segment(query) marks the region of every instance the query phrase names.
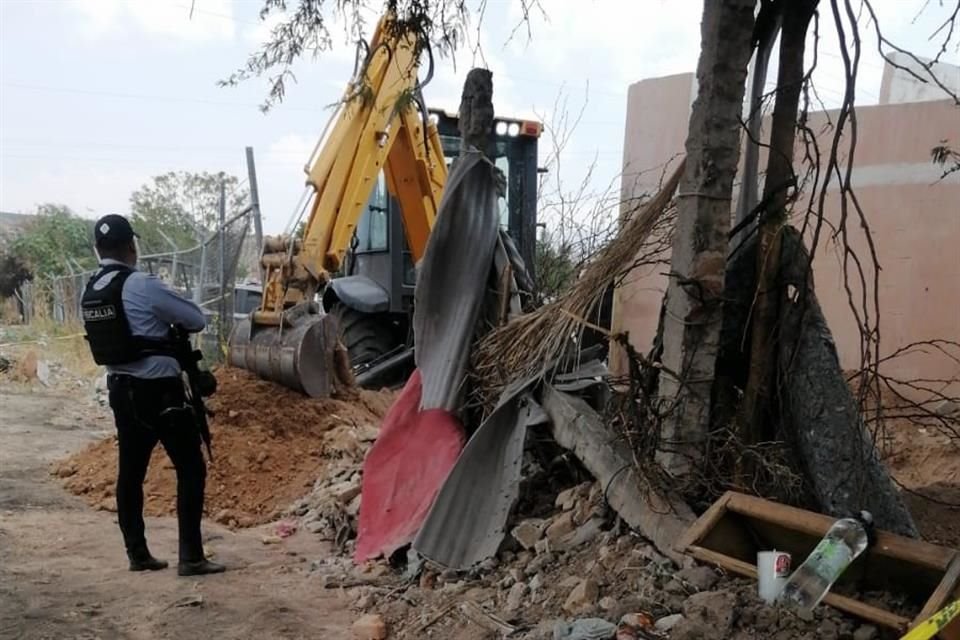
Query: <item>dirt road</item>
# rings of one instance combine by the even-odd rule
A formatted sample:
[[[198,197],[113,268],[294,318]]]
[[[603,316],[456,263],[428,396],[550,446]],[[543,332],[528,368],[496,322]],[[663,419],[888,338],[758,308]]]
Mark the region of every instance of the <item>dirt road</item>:
[[[114,513],[93,510],[63,491],[47,470],[50,462],[113,429],[104,413],[91,410],[81,413],[70,410],[74,400],[50,394],[0,389],[0,639],[229,638],[287,639],[347,638],[354,615],[335,591],[322,589],[319,572],[311,572],[312,561],[326,559],[329,551],[312,536],[296,535],[279,545],[263,545],[259,529],[235,532],[205,521],[206,547],[231,569],[227,574],[202,578],[178,578],[174,569],[148,574],[128,573]],[[176,521],[171,518],[152,518],[147,520],[148,536],[154,554],[176,564]]]

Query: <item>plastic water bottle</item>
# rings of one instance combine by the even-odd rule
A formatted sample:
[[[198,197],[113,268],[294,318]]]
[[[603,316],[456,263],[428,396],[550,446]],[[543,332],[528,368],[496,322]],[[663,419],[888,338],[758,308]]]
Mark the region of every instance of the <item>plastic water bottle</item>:
[[[872,536],[873,518],[869,512],[863,510],[858,517],[841,519],[835,522],[824,537],[800,567],[791,575],[783,589],[778,600],[782,603],[800,610],[811,611],[824,597],[835,582],[852,562],[866,549]]]

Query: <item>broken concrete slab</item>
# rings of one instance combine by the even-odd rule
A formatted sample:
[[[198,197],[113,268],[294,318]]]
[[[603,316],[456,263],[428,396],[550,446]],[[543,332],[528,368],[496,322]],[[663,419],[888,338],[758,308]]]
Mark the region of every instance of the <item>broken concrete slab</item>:
[[[546,529],[545,534],[551,545],[559,545],[563,539],[574,532],[576,528],[573,512],[566,511],[560,514],[552,520]]]
[[[535,545],[543,536],[549,521],[541,519],[528,519],[522,521],[511,530],[511,536],[525,549],[529,550],[534,549]]]
[[[381,616],[377,614],[366,614],[352,624],[352,629],[354,636],[357,640],[385,640],[388,634],[385,622]]]
[[[690,508],[677,497],[659,495],[654,492],[641,492],[642,481],[626,445],[614,440],[596,411],[581,399],[559,391],[548,384],[543,384],[543,407],[549,417],[553,436],[560,445],[572,451],[603,487],[607,487],[606,496],[609,504],[629,526],[650,540],[659,551],[681,566],[689,564],[689,559],[674,549],[675,543],[696,518]]]
[[[684,620],[683,614],[672,614],[658,619],[655,623],[655,629],[660,632],[664,633],[668,632]]]
[[[523,582],[518,582],[513,585],[507,595],[505,606],[505,611],[509,613],[519,610],[522,606],[525,598],[530,592],[529,586]]]
[[[599,597],[599,587],[595,581],[589,578],[580,581],[570,592],[563,605],[564,610],[572,615],[576,615],[586,613],[592,611]]]
[[[558,541],[557,549],[564,549],[573,548],[590,542],[600,535],[604,521],[602,518],[592,518]]]
[[[686,620],[695,623],[700,623],[703,627],[712,631],[713,637],[725,637],[732,628],[737,603],[735,595],[728,591],[707,591],[692,595],[683,603],[683,614]]]
[[[578,501],[588,496],[592,485],[589,481],[561,491],[557,496],[555,500],[555,506],[565,511],[574,509]]]
[[[675,577],[689,584],[700,591],[706,591],[711,589],[719,580],[719,578],[714,570],[705,566],[697,566],[693,567],[689,567],[678,572]]]

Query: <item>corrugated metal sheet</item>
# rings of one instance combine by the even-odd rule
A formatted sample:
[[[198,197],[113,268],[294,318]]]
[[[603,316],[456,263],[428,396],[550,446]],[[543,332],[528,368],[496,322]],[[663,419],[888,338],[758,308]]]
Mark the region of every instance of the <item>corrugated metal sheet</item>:
[[[364,461],[357,543],[354,558],[358,563],[381,555],[388,556],[411,541],[429,512],[433,501],[463,448],[463,427],[456,418],[444,410],[419,411],[420,389],[420,374],[416,370],[386,415],[377,439]]]
[[[567,373],[557,374],[550,383],[559,391],[572,392],[579,392],[592,386],[605,384],[609,374],[607,366],[598,360],[592,360],[583,364],[574,371]]]
[[[509,385],[502,394],[497,406],[469,441],[446,480],[414,542],[414,549],[422,555],[442,565],[459,570],[467,569],[495,554],[504,536],[510,512],[518,496],[524,443],[528,427],[548,422],[548,415],[529,393],[557,363],[546,362],[543,371]],[[555,376],[561,383],[572,388],[594,385],[608,374],[605,364],[591,360],[574,371]]]
[[[454,163],[445,188],[438,215],[422,260],[415,296],[414,328],[416,345],[415,358],[422,377],[421,409],[457,410],[469,356],[469,351],[490,271],[499,226],[493,165],[478,152],[467,152]]]
[[[544,422],[547,415],[526,391],[540,378],[533,378],[507,389],[498,406],[471,438],[444,484],[414,542],[414,549],[422,555],[442,565],[457,569],[466,569],[495,554],[503,538],[509,514],[518,496],[524,443],[528,426]]]
[[[484,297],[498,231],[495,184],[492,165],[478,153],[468,153],[460,157],[451,169],[437,216],[421,263],[415,297],[414,323],[417,371],[386,417],[381,433],[365,460],[356,559],[360,561],[392,552],[413,539],[463,446],[463,429],[455,415],[478,317]]]

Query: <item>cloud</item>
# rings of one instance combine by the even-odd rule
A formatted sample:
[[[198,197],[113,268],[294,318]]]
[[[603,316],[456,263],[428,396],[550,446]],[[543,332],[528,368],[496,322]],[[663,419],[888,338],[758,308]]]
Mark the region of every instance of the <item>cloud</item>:
[[[272,165],[292,166],[296,165],[301,166],[307,162],[317,143],[319,132],[316,136],[294,133],[285,134],[270,144],[265,156],[265,162]]]
[[[594,0],[581,2],[554,2],[545,4],[546,18],[541,18],[535,13],[531,18],[532,37],[528,43],[525,33],[519,32],[507,46],[526,63],[524,67],[551,77],[565,77],[574,85],[589,77],[593,85],[619,88],[643,78],[682,72],[695,68],[700,36],[699,26],[703,3],[698,0],[661,0],[625,3],[620,0]],[[510,6],[507,19],[509,24],[517,24],[522,18],[520,4],[515,0]]]
[[[35,158],[18,157],[12,162],[6,162],[0,177],[0,210],[11,211],[32,212],[37,206],[46,202],[66,203],[79,215],[92,218],[110,212],[122,213],[127,211],[129,194],[147,181],[152,172],[146,167],[128,167],[116,161],[89,161],[79,162],[67,159]]]
[[[269,38],[273,29],[288,17],[287,12],[275,12],[268,14],[264,19],[258,20],[257,24],[247,25],[243,31],[243,38],[248,45],[257,46],[264,44]]]
[[[171,38],[181,41],[198,42],[231,40],[234,36],[235,27],[232,3],[228,0],[150,0],[146,1],[116,0],[76,0],[66,4],[71,10],[81,13],[79,28],[85,37],[94,40],[120,32],[129,32],[133,29],[146,34]]]
[[[300,211],[295,211],[299,199],[304,191],[306,178],[303,168],[310,158],[320,134],[319,130],[314,133],[287,133],[282,135],[269,145],[265,153],[257,161],[258,178],[264,227],[268,233],[280,233],[286,228],[290,221]]]

